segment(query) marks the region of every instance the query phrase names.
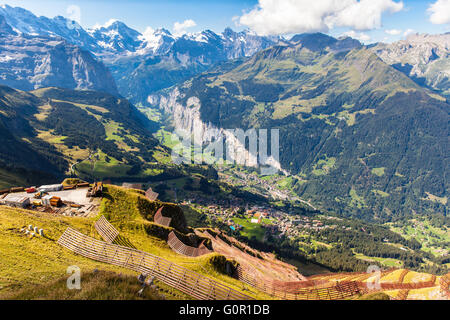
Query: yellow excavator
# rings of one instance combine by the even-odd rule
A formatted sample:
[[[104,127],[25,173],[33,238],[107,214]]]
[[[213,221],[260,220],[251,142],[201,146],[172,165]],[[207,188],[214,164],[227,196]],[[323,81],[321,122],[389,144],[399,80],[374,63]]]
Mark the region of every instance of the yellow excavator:
[[[36,193],[35,192],[34,198],[39,199],[40,199],[44,196],[48,194],[45,192],[40,191]]]

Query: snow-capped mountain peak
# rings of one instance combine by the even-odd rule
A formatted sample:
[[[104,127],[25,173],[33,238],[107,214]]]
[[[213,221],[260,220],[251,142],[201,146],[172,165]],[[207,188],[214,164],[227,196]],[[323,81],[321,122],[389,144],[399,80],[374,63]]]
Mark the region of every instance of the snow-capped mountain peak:
[[[91,29],[87,29],[89,34],[101,49],[96,51],[107,51],[117,53],[130,52],[134,52],[140,48],[143,44],[143,40],[141,38],[142,34],[135,30],[129,27],[124,23],[117,20],[111,20],[103,26],[97,26]]]
[[[105,25],[98,25],[86,30],[76,22],[61,16],[53,18],[38,17],[29,11],[22,8],[3,5],[0,9],[0,15],[4,16],[6,21],[17,33],[60,37],[93,53],[98,56],[106,56],[110,57],[117,56],[158,55],[167,53],[176,43],[181,42],[176,50],[180,51],[180,47],[184,45],[197,47],[207,46],[214,50],[225,50],[228,58],[253,55],[258,49],[266,47],[277,42],[276,37],[260,37],[249,31],[235,32],[228,27],[221,36],[210,30],[194,33],[187,33],[177,36],[172,35],[168,30],[162,28],[158,29],[147,28],[145,32],[141,33],[129,27],[124,23],[115,19],[111,19]]]
[[[147,55],[149,54],[154,55],[161,54],[167,51],[173,43],[175,41],[175,37],[167,30],[163,28],[154,29],[148,26],[144,33],[137,37],[141,42],[141,47],[136,50],[135,55]]]

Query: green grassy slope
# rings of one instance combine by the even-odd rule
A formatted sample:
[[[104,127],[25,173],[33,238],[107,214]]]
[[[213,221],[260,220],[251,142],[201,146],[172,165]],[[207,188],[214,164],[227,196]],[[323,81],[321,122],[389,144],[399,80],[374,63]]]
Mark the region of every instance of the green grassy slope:
[[[100,271],[96,272],[88,272],[82,274],[81,290],[67,290],[67,276],[49,283],[34,285],[10,294],[0,295],[0,299],[23,300],[94,300],[158,300],[163,299],[163,295],[151,288],[144,290],[142,297],[136,294],[141,288],[135,276],[118,274],[110,271]]]
[[[57,240],[67,227],[71,227],[99,240],[100,238],[93,225],[96,218],[61,217],[49,214],[10,208],[1,206],[0,211],[0,245],[3,249],[0,264],[0,296],[14,298],[52,298],[57,292],[69,299],[103,299],[108,297],[120,299],[127,299],[131,297],[135,287],[129,275],[135,278],[137,274],[133,271],[88,259],[72,253],[57,244]],[[189,232],[189,229],[183,230],[184,217],[175,205],[163,204],[171,209],[164,213],[173,217],[177,229],[160,226],[153,223],[152,219],[155,209],[162,203],[153,203],[147,200],[137,192],[118,187],[108,186],[102,205],[100,215],[106,215],[120,232],[119,243],[159,256],[204,275],[215,279],[245,293],[261,299],[268,299],[269,297],[224,274],[223,265],[225,258],[215,253],[195,258],[186,257],[173,252],[167,244],[165,238],[169,230],[176,230],[181,238],[185,237],[194,241],[199,240],[193,235],[189,236],[181,231]],[[86,292],[73,293],[65,292],[60,279],[67,278],[66,271],[69,266],[78,266],[83,274],[87,274],[88,286]],[[128,287],[121,296],[118,289],[109,293],[91,274],[95,269],[124,274],[123,280],[109,273],[104,277],[112,282],[117,282],[123,288]],[[19,231],[30,224],[45,229],[46,238],[36,237],[31,239]],[[187,299],[187,296],[157,281],[160,291],[169,299]],[[52,286],[47,283],[55,283],[55,292],[51,292]]]

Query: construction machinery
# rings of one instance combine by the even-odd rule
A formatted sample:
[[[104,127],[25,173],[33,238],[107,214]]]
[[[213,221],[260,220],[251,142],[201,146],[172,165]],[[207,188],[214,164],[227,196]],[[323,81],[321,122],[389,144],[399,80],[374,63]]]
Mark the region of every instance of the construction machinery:
[[[88,197],[100,197],[102,196],[103,188],[103,182],[95,182],[92,187],[89,188],[86,195]]]
[[[45,192],[40,191],[36,193],[35,192],[34,198],[38,199],[42,199],[43,195],[44,196],[48,194]]]

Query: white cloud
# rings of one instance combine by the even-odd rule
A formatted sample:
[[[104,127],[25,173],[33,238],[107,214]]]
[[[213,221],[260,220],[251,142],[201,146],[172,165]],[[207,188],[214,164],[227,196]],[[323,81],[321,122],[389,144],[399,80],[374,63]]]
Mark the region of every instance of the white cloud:
[[[384,33],[391,35],[400,35],[402,32],[402,30],[394,29],[389,29],[384,31],[386,32]]]
[[[427,10],[427,11],[430,15],[430,21],[434,24],[450,24],[450,0],[437,0],[436,2],[431,5],[430,6]]]
[[[403,34],[403,36],[407,37],[409,35],[414,33],[416,31],[412,29],[407,29]]]
[[[369,30],[381,27],[381,22],[382,14],[386,12],[394,13],[402,10],[404,6],[402,1],[399,2],[392,0],[322,0],[318,1],[302,0],[259,0],[258,5],[251,11],[243,14],[239,19],[239,23],[249,27],[261,35],[273,35],[320,31],[325,32],[336,27],[348,27],[358,31]]]
[[[110,27],[112,24],[118,21],[117,19],[110,19],[110,20],[106,22],[106,23],[102,25],[98,23],[96,23],[93,27],[93,29],[97,29],[106,28]]]
[[[186,33],[187,32],[186,29],[191,28],[197,25],[195,21],[191,19],[188,19],[181,23],[176,21],[173,27],[174,35],[176,36],[180,36]]]
[[[80,24],[81,22],[81,9],[79,6],[75,5],[69,5],[66,10],[67,15],[68,13],[68,18]]]
[[[365,33],[361,32],[356,32],[353,30],[346,32],[342,34],[342,36],[346,36],[359,40],[363,42],[370,41],[371,39],[371,37]]]

